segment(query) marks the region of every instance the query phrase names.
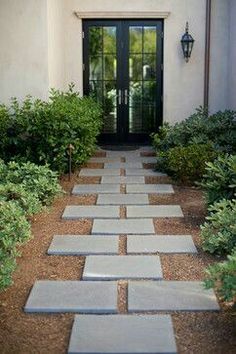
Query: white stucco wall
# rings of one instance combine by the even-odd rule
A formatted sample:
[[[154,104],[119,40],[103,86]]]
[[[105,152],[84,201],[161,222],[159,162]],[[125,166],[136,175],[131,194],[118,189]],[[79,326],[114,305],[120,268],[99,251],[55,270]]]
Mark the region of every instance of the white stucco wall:
[[[230,38],[229,55],[229,104],[229,108],[235,110],[236,110],[236,1],[234,0],[230,0],[230,19],[229,23],[230,33],[229,40]]]
[[[0,0],[0,102],[8,102],[11,96],[15,96],[21,99],[28,94],[43,98],[47,98],[48,84],[48,57],[47,53],[48,49],[47,40],[47,0]]]
[[[212,9],[211,32],[210,74],[209,97],[209,108],[210,112],[214,112],[228,108],[228,83],[229,73],[228,69],[229,47],[229,0],[212,0]]]
[[[77,18],[73,15],[74,11],[80,11],[84,12],[91,11],[93,12],[100,11],[169,11],[170,15],[165,21],[164,38],[164,120],[171,122],[180,121],[190,115],[196,107],[203,104],[204,62],[205,17],[205,0],[163,0],[137,0],[133,1],[121,0],[117,1],[105,0],[67,0],[66,4],[65,15],[66,37],[65,43],[66,61],[66,82],[74,81],[81,92],[83,87],[82,76],[82,21]],[[187,65],[184,61],[180,45],[180,39],[185,30],[185,21],[189,21],[191,33],[196,40],[191,60]]]
[[[65,3],[64,0],[48,0],[48,14],[47,12],[48,17],[47,21],[48,25],[48,64],[49,86],[51,88],[56,88],[64,90],[65,88],[65,44],[64,11],[64,7]]]

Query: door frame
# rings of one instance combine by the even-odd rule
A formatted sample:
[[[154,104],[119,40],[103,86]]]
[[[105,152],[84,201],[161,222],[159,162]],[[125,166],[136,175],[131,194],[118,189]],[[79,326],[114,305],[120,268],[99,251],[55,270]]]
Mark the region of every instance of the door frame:
[[[157,59],[156,64],[156,69],[157,75],[156,80],[159,85],[157,85],[156,98],[156,106],[155,129],[156,130],[162,125],[163,121],[163,76],[164,72],[163,68],[164,48],[164,18],[131,18],[105,18],[91,19],[82,19],[83,43],[83,95],[89,95],[89,69],[86,70],[85,64],[89,56],[89,42],[85,40],[88,36],[89,27],[93,24],[97,26],[117,26],[117,36],[122,35],[122,27],[125,26],[127,31],[130,26],[134,25],[141,26],[150,25],[159,26],[160,34],[159,39],[157,35],[157,46],[160,50],[161,54],[156,56]],[[149,136],[147,140],[147,134],[139,133],[125,135],[125,141],[123,141],[124,135],[124,128],[127,133],[128,131],[129,117],[129,103],[127,108],[122,104],[117,111],[117,132],[113,134],[106,134],[102,133],[99,139],[101,143],[115,144],[136,143],[145,143],[149,142]],[[118,60],[117,73],[125,67],[127,72],[129,72],[129,58],[118,54],[124,49],[127,54],[128,52],[129,40],[128,35],[123,42],[117,40],[117,52],[120,59]],[[121,75],[117,75],[117,87],[122,89],[122,93],[123,95],[124,89],[129,87],[129,79],[127,76],[125,81],[121,81]],[[118,97],[117,99],[117,108],[118,106]]]

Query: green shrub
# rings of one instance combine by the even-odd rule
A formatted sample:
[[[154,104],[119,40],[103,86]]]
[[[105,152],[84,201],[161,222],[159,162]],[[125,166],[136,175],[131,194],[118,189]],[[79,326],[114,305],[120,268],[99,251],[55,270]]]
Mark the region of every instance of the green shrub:
[[[0,157],[9,160],[15,158],[20,159],[25,162],[30,161],[39,164],[49,164],[49,167],[62,173],[68,171],[68,147],[71,143],[74,147],[72,158],[73,167],[84,163],[94,151],[96,142],[96,138],[100,131],[102,123],[101,119],[102,113],[101,107],[91,98],[87,97],[81,98],[78,93],[73,91],[73,84],[66,93],[51,89],[49,102],[44,102],[40,100],[33,100],[29,95],[21,105],[16,99],[12,99],[12,104],[10,108],[11,113],[8,126],[10,127],[7,131],[7,141],[3,150],[8,152],[8,156],[0,153]]]
[[[42,205],[40,201],[36,195],[31,192],[25,190],[24,186],[21,184],[6,183],[8,184],[0,184],[0,201],[13,201],[23,209],[27,216],[28,215],[32,215],[41,211],[42,207]]]
[[[206,172],[203,176],[203,180],[200,184],[204,189],[206,193],[206,197],[208,204],[212,204],[216,201],[218,201],[224,198],[228,199],[232,199],[235,195],[236,191],[236,155],[231,155],[227,154],[223,156],[220,156],[212,162],[208,162],[206,165]]]
[[[30,226],[24,214],[24,212],[16,203],[12,202],[5,202],[0,201],[0,290],[11,284],[11,275],[16,266],[15,259],[17,252],[17,246],[24,243],[29,239],[31,235],[30,230]]]
[[[180,146],[169,149],[167,152],[163,152],[160,156],[162,160],[158,159],[158,168],[164,169],[171,175],[178,180],[184,183],[188,184],[201,179],[203,174],[205,170],[206,162],[214,160],[216,156],[216,152],[211,144],[194,144],[184,147]]]
[[[236,245],[236,222],[235,224],[236,216],[236,200],[228,201],[230,200],[224,200],[215,203],[208,209],[210,213],[206,220],[207,220],[201,227],[201,237],[203,241],[203,249],[213,254],[213,253],[221,255],[226,254],[230,254]]]
[[[205,282],[206,288],[215,288],[220,297],[225,301],[232,301],[236,304],[236,250],[232,254],[227,257],[228,259],[227,261],[213,265],[208,267],[206,272],[208,276]]]
[[[232,153],[236,151],[236,123],[235,125],[236,112],[231,111],[219,112],[213,115],[209,116],[207,110],[200,108],[195,113],[185,120],[172,126],[167,125],[158,133],[153,135],[153,140],[155,148],[159,151],[166,151],[177,146],[186,146],[190,144],[203,144],[207,142],[212,142],[218,150]]]
[[[9,122],[9,113],[7,107],[4,105],[0,105],[0,153],[4,159],[6,153],[5,149],[8,139],[7,134]]]
[[[55,196],[62,192],[62,190],[58,182],[58,174],[50,170],[48,166],[38,166],[34,164],[29,162],[25,163],[17,163],[13,161],[6,164],[0,161],[0,183],[4,184],[8,183],[19,184],[28,192],[36,196],[43,205],[50,205],[53,200]]]

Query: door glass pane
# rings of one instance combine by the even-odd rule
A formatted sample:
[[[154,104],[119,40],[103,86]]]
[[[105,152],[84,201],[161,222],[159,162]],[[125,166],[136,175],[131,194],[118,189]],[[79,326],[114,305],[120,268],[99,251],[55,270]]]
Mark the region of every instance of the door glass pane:
[[[154,104],[156,100],[156,81],[152,80],[154,81],[144,81],[143,84],[143,101],[146,102],[152,102]]]
[[[103,97],[103,92],[102,81],[96,81],[94,80],[89,82],[89,88],[91,96],[93,96],[94,97],[96,101],[101,102]]]
[[[104,76],[104,80],[115,80],[116,78],[116,68],[117,70],[116,63],[116,57],[112,55],[104,55],[104,61],[103,59],[104,67],[104,71],[103,69]]]
[[[103,69],[102,68],[102,56],[90,56],[89,65],[89,74],[90,72],[89,79],[92,80],[101,80],[102,78]]]
[[[108,133],[117,133],[117,114],[116,99],[117,85],[116,81],[117,73],[117,58],[116,54],[117,50],[116,47],[117,43],[116,34],[116,26],[91,26],[89,29],[89,70],[90,92],[102,105],[104,113],[104,119],[103,132]]]
[[[102,52],[102,46],[103,41],[102,34],[103,34],[102,27],[91,27],[89,30],[89,54],[92,56],[97,55]]]
[[[142,61],[143,57],[142,54],[139,54],[135,55],[131,55],[129,59],[129,71],[130,79],[137,81],[138,80],[142,80],[143,68]]]
[[[156,55],[152,55],[146,54],[143,57],[143,79],[145,80],[149,80],[156,77]]]
[[[129,107],[129,133],[137,133],[142,132],[142,120],[143,122],[142,113],[142,105],[137,105]]]
[[[143,28],[141,27],[130,27],[129,34],[129,43],[130,53],[142,53],[142,44]]]
[[[103,51],[104,53],[115,54],[116,52],[116,28],[114,27],[103,27],[103,47],[104,47]]]
[[[129,90],[130,98],[129,102],[130,106],[137,105],[137,104],[141,104],[142,100],[142,81],[136,81],[138,82],[130,81],[130,85]]]
[[[144,49],[144,53],[156,53],[156,27],[144,27]]]
[[[104,101],[103,105],[104,113],[104,126],[103,131],[107,133],[111,133],[117,130],[117,111],[116,100],[117,102],[116,96],[117,98],[116,91],[116,81],[104,81]]]

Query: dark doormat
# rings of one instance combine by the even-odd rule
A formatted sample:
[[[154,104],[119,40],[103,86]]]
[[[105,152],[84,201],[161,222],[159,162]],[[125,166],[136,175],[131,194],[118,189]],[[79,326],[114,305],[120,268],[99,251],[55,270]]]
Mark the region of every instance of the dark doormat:
[[[138,145],[100,145],[100,148],[104,150],[121,151],[128,151],[137,150],[141,147]]]

